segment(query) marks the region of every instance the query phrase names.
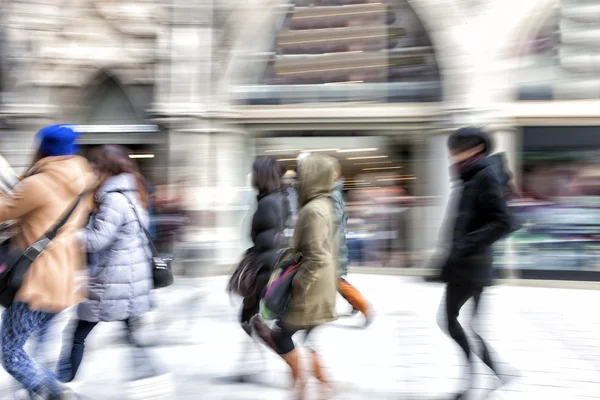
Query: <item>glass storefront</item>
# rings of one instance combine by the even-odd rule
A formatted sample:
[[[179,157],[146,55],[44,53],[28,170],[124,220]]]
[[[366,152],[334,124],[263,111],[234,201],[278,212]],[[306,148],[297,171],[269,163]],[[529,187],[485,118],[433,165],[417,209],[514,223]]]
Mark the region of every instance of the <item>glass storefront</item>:
[[[498,247],[504,256],[507,242],[512,246],[511,266],[517,270],[520,278],[531,279],[600,280],[600,136],[592,131],[599,131],[598,127],[540,127],[524,129],[524,151],[522,157],[522,198],[512,204],[514,213],[524,224],[523,228]],[[508,263],[508,257],[500,257],[499,267],[503,267],[502,263]]]
[[[331,132],[310,132],[316,136],[308,137],[296,136],[259,138],[255,140],[256,156],[275,155],[289,172],[288,176],[293,176],[298,153],[305,151],[326,154],[339,160],[343,169],[344,188],[348,217],[348,231],[349,261],[352,266],[395,268],[421,267],[424,256],[415,239],[425,233],[417,231],[427,229],[427,224],[420,220],[426,212],[425,196],[426,186],[425,178],[421,172],[425,170],[421,164],[425,161],[417,157],[419,147],[393,136],[375,132],[368,136],[364,133],[355,133],[362,136],[348,136],[353,132],[345,132],[339,136],[332,136]],[[293,231],[289,230],[288,235],[292,235]]]

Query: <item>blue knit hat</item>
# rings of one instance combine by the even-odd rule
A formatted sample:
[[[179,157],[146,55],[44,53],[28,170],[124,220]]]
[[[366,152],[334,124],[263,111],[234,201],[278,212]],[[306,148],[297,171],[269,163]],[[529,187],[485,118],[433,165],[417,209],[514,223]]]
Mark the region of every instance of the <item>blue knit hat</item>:
[[[80,135],[79,133],[75,131],[75,125],[53,125],[42,128],[36,135],[36,139],[39,143],[39,150],[42,155],[46,157],[61,156],[73,155],[77,154],[79,149],[76,141]]]

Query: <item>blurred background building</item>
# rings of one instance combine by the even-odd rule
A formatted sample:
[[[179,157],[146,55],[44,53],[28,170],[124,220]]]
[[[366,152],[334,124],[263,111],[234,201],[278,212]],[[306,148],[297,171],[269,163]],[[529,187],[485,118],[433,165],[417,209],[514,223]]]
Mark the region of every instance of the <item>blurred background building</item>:
[[[547,256],[551,271],[600,271],[598,251],[598,205],[600,134],[600,59],[596,49],[600,36],[600,1],[550,0],[255,0],[173,0],[169,1],[113,0],[2,0],[0,10],[0,151],[19,172],[30,164],[33,134],[44,124],[66,122],[81,125],[83,152],[96,144],[113,143],[129,146],[144,173],[162,196],[185,211],[189,222],[179,250],[188,267],[231,265],[247,244],[248,219],[254,202],[247,178],[254,156],[275,155],[291,170],[300,151],[320,151],[337,157],[343,163],[351,222],[351,238],[356,264],[384,267],[421,267],[435,246],[450,187],[445,141],[449,131],[465,124],[481,125],[494,135],[498,151],[506,152],[517,183],[530,199],[519,205],[532,223],[523,240],[509,246],[511,257],[505,257],[503,274],[537,277],[540,262],[529,262],[532,251]]]

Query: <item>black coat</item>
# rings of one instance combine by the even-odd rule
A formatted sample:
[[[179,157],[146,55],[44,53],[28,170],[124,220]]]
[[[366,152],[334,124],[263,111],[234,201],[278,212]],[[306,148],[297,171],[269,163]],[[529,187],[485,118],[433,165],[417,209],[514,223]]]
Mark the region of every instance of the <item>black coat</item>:
[[[265,195],[259,195],[257,209],[253,217],[251,229],[251,237],[254,244],[252,250],[259,255],[259,260],[268,271],[272,270],[277,262],[278,258],[278,252],[288,244],[284,234],[285,225],[289,216],[289,207],[285,193],[280,192],[276,192]]]
[[[492,245],[513,230],[512,221],[505,198],[505,192],[508,181],[508,175],[504,168],[502,157],[492,156],[480,159],[461,169],[459,176],[463,184],[462,192],[459,199],[457,212],[453,216],[451,233],[452,237],[449,255],[442,267],[442,279],[446,282],[456,284],[466,284],[480,286],[490,285],[492,281],[492,268],[493,260]]]

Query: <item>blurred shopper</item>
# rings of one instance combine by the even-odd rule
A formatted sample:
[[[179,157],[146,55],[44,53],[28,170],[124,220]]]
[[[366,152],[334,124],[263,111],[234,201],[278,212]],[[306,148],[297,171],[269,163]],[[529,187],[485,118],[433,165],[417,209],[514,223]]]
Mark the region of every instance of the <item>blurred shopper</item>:
[[[155,245],[159,253],[170,256],[174,254],[176,245],[180,240],[185,224],[187,220],[183,202],[183,195],[178,191],[183,190],[184,186],[183,181],[179,188],[167,185],[161,185],[157,190],[153,203],[155,215],[155,237],[156,235]]]
[[[459,313],[464,304],[472,298],[475,305],[475,317],[478,311],[483,290],[492,283],[492,266],[493,260],[492,245],[511,231],[511,219],[505,198],[505,183],[503,177],[507,176],[501,158],[487,155],[492,151],[491,141],[487,134],[479,129],[467,127],[460,129],[450,136],[448,143],[449,154],[455,163],[453,167],[456,177],[462,181],[462,192],[458,201],[458,209],[455,216],[446,216],[453,221],[450,251],[441,270],[441,279],[446,282],[445,303],[445,311],[448,333],[464,352],[470,367],[468,378],[469,385],[466,390],[456,395],[456,399],[464,399],[472,384],[473,374],[472,350],[466,335],[458,320]],[[479,334],[475,333],[481,351],[479,357],[499,377],[498,371],[492,360],[488,346]]]
[[[75,289],[75,271],[83,266],[83,255],[75,238],[76,231],[84,225],[87,212],[86,202],[81,202],[53,241],[31,266],[13,304],[3,312],[1,327],[3,366],[29,393],[26,398],[62,399],[69,398],[54,374],[31,359],[24,350],[25,343],[32,334],[43,333],[52,318],[58,313],[82,300]],[[76,155],[77,147],[75,142],[78,135],[69,126],[55,125],[40,130],[36,136],[39,146],[33,165],[22,180],[5,196],[0,197],[0,222],[16,220],[18,233],[12,237],[12,246],[23,250],[39,239],[59,221],[76,201],[93,183],[93,174],[86,160]]]
[[[369,304],[362,294],[352,285],[346,279],[348,264],[348,248],[346,235],[347,231],[347,222],[348,218],[343,194],[344,184],[342,174],[341,164],[336,160],[334,160],[334,166],[336,175],[331,194],[331,198],[335,215],[337,239],[339,244],[338,255],[338,262],[340,279],[338,285],[338,291],[342,296],[353,308],[353,314],[360,311],[364,316],[366,320],[365,327],[368,327],[372,322],[372,313],[369,308]]]
[[[301,371],[298,352],[292,339],[293,335],[301,330],[306,332],[305,342],[310,351],[313,375],[320,383],[320,387],[328,399],[333,394],[332,385],[323,372],[322,363],[314,345],[310,345],[306,340],[312,337],[315,329],[321,325],[334,321],[336,317],[335,309],[337,292],[337,270],[336,261],[338,244],[335,229],[335,215],[329,198],[335,173],[332,159],[321,155],[311,155],[304,158],[298,166],[299,190],[299,200],[300,210],[294,236],[294,245],[297,252],[301,253],[304,259],[292,283],[292,302],[289,314],[277,322],[273,331],[258,316],[253,319],[253,328],[265,343],[284,359],[291,369],[294,389],[298,399],[303,399],[306,380]]]
[[[278,259],[278,252],[288,244],[284,234],[285,225],[289,215],[289,208],[286,195],[283,189],[283,177],[285,173],[284,167],[273,157],[258,157],[253,164],[252,185],[258,192],[257,200],[258,202],[257,209],[252,219],[251,236],[254,246],[249,250],[256,255],[255,261],[255,267],[260,269],[256,275],[255,292],[252,296],[244,298],[240,318],[241,326],[247,334],[251,335],[250,319],[259,312],[259,302]]]
[[[74,332],[69,340],[65,339],[58,368],[57,375],[62,382],[71,382],[76,376],[83,357],[86,338],[99,322],[121,321],[125,324],[130,344],[137,346],[133,333],[135,319],[151,309],[150,292],[153,287],[151,264],[151,252],[148,241],[141,227],[148,227],[147,194],[145,180],[138,171],[125,148],[110,145],[95,149],[90,156],[90,160],[99,178],[100,182],[94,195],[97,208],[88,226],[79,234],[90,259],[88,289],[89,299],[78,306]]]

